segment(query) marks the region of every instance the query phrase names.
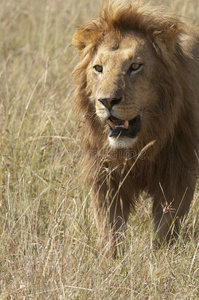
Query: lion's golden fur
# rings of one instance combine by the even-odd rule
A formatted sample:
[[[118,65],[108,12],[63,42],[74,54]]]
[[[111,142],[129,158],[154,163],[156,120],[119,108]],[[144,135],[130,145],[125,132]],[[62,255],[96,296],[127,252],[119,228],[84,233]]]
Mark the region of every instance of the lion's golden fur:
[[[98,18],[87,22],[77,29],[73,39],[73,44],[80,57],[80,61],[75,68],[73,75],[76,86],[74,103],[76,115],[80,123],[82,146],[84,152],[83,159],[84,169],[83,176],[86,185],[91,188],[91,196],[95,210],[98,228],[101,237],[107,236],[111,226],[112,232],[123,231],[131,208],[134,208],[140,192],[145,191],[153,198],[153,215],[158,242],[162,242],[170,236],[171,227],[188,212],[195,188],[197,167],[199,163],[197,159],[199,136],[199,40],[196,27],[184,23],[172,16],[168,16],[156,9],[152,9],[147,6],[129,1],[113,1],[105,4]],[[91,100],[92,89],[94,85],[92,77],[88,75],[89,65],[98,52],[99,46],[103,45],[104,41],[113,40],[121,41],[121,36],[132,35],[133,40],[133,32],[142,34],[146,39],[154,54],[154,62],[157,66],[152,75],[151,82],[155,90],[157,101],[147,108],[147,125],[143,121],[142,130],[138,136],[138,141],[133,147],[112,149],[108,142],[108,127],[96,114],[96,102]],[[110,225],[106,224],[108,219]]]

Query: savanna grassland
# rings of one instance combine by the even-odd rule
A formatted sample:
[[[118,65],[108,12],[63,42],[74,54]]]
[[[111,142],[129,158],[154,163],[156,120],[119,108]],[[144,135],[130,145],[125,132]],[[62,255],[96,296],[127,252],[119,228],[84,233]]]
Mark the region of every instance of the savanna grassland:
[[[153,230],[150,206],[150,201],[142,200],[137,208],[137,215],[132,216],[128,225],[126,239],[124,243],[125,252],[115,260],[104,258],[97,245],[97,232],[89,197],[89,192],[82,189],[80,181],[81,173],[79,135],[72,110],[73,96],[73,87],[71,83],[71,73],[78,59],[71,44],[72,37],[76,27],[84,20],[97,15],[99,1],[79,0],[0,0],[0,178],[0,299],[187,299],[199,299],[199,194],[197,190],[188,217],[182,226],[182,232],[176,244],[171,247],[154,252],[152,248]],[[198,0],[175,0],[163,1],[153,0],[152,4],[168,4],[168,9],[192,23],[199,24],[199,9]]]

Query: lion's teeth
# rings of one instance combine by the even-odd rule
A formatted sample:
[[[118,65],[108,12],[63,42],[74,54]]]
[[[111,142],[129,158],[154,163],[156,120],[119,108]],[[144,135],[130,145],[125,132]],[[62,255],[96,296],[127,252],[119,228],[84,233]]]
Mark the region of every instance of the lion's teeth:
[[[127,120],[125,120],[124,127],[126,129],[128,129],[129,125],[129,121]]]
[[[107,122],[113,130],[114,128],[115,130],[115,125],[112,121],[108,119]]]
[[[113,130],[117,128],[121,128],[128,129],[129,127],[129,121],[128,120],[122,121],[125,123],[121,124],[116,124],[109,119],[108,118],[107,122],[109,125]]]

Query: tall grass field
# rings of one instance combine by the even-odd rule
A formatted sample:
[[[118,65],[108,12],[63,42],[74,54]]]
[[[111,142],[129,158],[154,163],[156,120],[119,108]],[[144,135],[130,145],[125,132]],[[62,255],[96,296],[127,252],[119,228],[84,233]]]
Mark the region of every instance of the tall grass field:
[[[81,150],[79,141],[80,137],[72,109],[74,88],[71,82],[71,73],[78,60],[71,43],[72,37],[77,27],[84,21],[97,15],[101,1],[81,0],[0,0],[0,7],[0,218],[0,299],[66,299],[89,300],[98,299],[135,299],[166,300],[199,299],[199,192],[196,190],[188,217],[182,225],[182,229],[179,239],[173,246],[154,252],[152,247],[153,231],[150,199],[140,201],[136,214],[131,216],[124,244],[125,252],[116,259],[104,258],[98,246],[98,236],[88,191],[82,188],[80,179],[82,171],[80,165]],[[151,0],[152,5],[166,5],[166,10],[173,12],[187,22],[199,24],[199,0]]]

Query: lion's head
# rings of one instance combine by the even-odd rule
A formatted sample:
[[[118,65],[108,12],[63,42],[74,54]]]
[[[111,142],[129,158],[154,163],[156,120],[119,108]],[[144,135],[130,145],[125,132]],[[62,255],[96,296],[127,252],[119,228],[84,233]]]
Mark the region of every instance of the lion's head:
[[[95,136],[98,143],[103,140],[101,147],[105,144],[104,135],[109,141],[109,145],[113,148],[143,147],[152,140],[156,140],[156,148],[162,148],[173,136],[174,130],[182,110],[184,93],[183,89],[187,84],[185,63],[182,58],[184,54],[180,45],[183,33],[181,22],[172,17],[163,17],[155,9],[147,13],[146,9],[136,3],[131,4],[116,1],[106,4],[99,18],[86,23],[76,31],[73,41],[75,48],[81,59],[74,73],[79,86],[77,90],[78,110],[82,110],[81,114],[90,118],[90,124],[94,131],[88,134]],[[104,134],[102,139],[102,131]]]
[[[128,147],[133,145],[141,133],[144,121],[147,121],[144,116],[145,111],[150,102],[151,107],[157,101],[155,88],[151,85],[151,80],[153,73],[155,58],[152,50],[146,39],[141,34],[137,33],[126,34],[119,37],[113,36],[109,33],[100,44],[92,61],[89,65],[87,77],[88,87],[90,91],[90,101],[95,102],[96,114],[102,122],[106,122],[109,128],[109,141],[111,146],[116,147],[120,146]]]

